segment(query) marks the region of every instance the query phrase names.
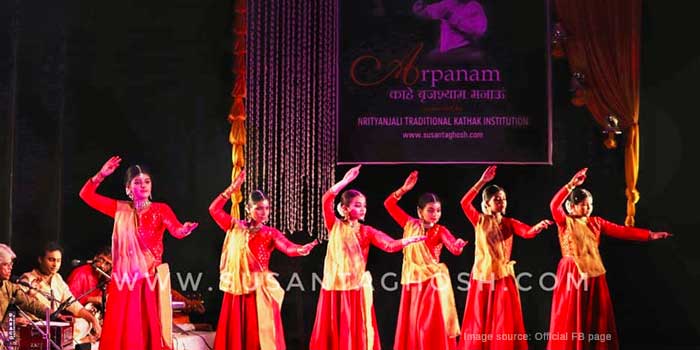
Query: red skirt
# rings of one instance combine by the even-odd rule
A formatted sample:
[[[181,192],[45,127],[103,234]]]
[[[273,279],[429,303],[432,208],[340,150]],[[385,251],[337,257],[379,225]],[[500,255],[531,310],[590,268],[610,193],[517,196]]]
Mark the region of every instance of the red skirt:
[[[330,291],[322,289],[320,293],[310,344],[310,350],[381,350],[373,304],[371,310],[372,324],[374,336],[373,349],[367,349],[367,335],[365,329],[365,324],[362,312],[363,308],[363,293],[361,289],[346,291]]]
[[[127,288],[125,284],[120,291],[116,283],[112,282],[109,286],[107,306],[99,348],[101,350],[132,350],[136,349],[153,350],[163,350],[161,327],[158,305],[158,289],[151,287],[146,279],[142,279],[134,283],[133,288]]]
[[[432,278],[421,283],[403,285],[394,344],[394,350],[428,350],[437,349],[452,350],[456,349],[456,337],[450,337],[447,332],[438,294],[437,285]]]
[[[513,276],[508,276],[491,282],[487,282],[470,279],[470,287],[468,293],[459,344],[459,350],[526,350],[528,346],[522,315],[519,293]]]
[[[547,350],[615,350],[619,348],[613,309],[606,280],[604,275],[587,279],[584,283],[572,258],[565,257],[560,260],[557,272],[557,283],[554,290],[551,311],[549,338]]]
[[[255,293],[250,293],[243,295],[236,295],[229,293],[224,293],[224,297],[218,322],[214,344],[214,350],[260,350],[260,345],[258,323],[258,319]],[[280,313],[275,310],[274,320],[276,327],[275,341],[277,350],[285,350],[285,345]]]

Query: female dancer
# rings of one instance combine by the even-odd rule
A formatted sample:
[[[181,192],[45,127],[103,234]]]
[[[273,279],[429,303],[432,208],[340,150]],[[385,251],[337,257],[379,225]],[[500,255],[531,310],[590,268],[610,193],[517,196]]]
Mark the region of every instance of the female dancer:
[[[461,239],[455,239],[448,229],[437,223],[441,216],[441,202],[434,193],[425,193],[418,200],[418,219],[412,218],[398,206],[398,200],[415,186],[418,176],[417,171],[413,171],[404,182],[403,186],[388,196],[383,204],[394,220],[404,229],[404,238],[426,235],[425,241],[406,247],[404,253],[401,282],[402,290],[394,347],[395,350],[414,349],[418,350],[439,349],[451,350],[456,349],[456,340],[460,332],[449,271],[444,263],[439,263],[440,255],[444,244],[452,254],[459,255],[467,242]]]
[[[220,290],[225,291],[213,349],[220,350],[285,350],[285,344],[280,312],[284,292],[268,267],[271,253],[275,248],[287,255],[292,257],[308,255],[317,241],[301,246],[290,242],[279,230],[265,225],[268,219],[270,208],[269,198],[259,190],[253,191],[248,198],[245,209],[247,214],[247,220],[235,220],[223,209],[232,192],[237,191],[245,180],[245,172],[243,169],[230,186],[214,199],[209,208],[210,214],[220,228],[227,232],[222,251],[220,265]]]
[[[310,345],[310,350],[377,350],[381,348],[378,336],[372,298],[371,274],[365,269],[370,243],[387,252],[397,252],[409,244],[424,240],[426,236],[419,236],[394,240],[379,230],[359,222],[364,219],[366,212],[366,200],[364,195],[356,190],[347,190],[342,195],[339,210],[344,219],[337,221],[333,208],[334,199],[341,190],[359,175],[360,164],[347,172],[342,180],[332,186],[323,196],[323,209],[325,224],[330,233],[324,265],[324,273]]]
[[[152,185],[150,173],[144,168],[138,165],[130,166],[126,172],[125,190],[130,201],[117,200],[97,194],[96,189],[103,180],[114,172],[121,162],[121,157],[113,156],[104,164],[99,172],[87,181],[80,191],[80,198],[93,208],[113,218],[112,251],[113,260],[112,281],[109,286],[109,300],[105,314],[102,337],[99,346],[100,350],[172,349],[171,308],[168,264],[162,264],[163,242],[163,233],[166,228],[174,238],[182,239],[191,233],[199,224],[192,222],[180,223],[171,209],[166,203],[150,202]]]
[[[483,213],[479,213],[473,206],[472,202],[481,188],[495,177],[497,166],[489,166],[484,172],[478,182],[466,193],[461,202],[464,213],[475,228],[475,257],[470,279],[470,284],[466,304],[459,347],[464,350],[481,349],[504,350],[527,349],[527,337],[523,322],[519,292],[515,280],[513,264],[516,262],[510,260],[514,234],[524,238],[532,238],[553,223],[548,220],[543,220],[531,227],[515,219],[504,216],[507,204],[506,194],[500,186],[491,185],[483,189],[481,207]]]
[[[593,199],[591,193],[582,188],[575,188],[585,182],[587,167],[575,174],[571,180],[555,194],[550,204],[551,211],[558,228],[562,257],[557,268],[557,282],[553,293],[548,350],[589,349],[619,349],[613,310],[605,275],[605,271],[598,248],[601,233],[620,239],[643,241],[661,239],[671,236],[668,232],[652,232],[648,230],[617,225],[600,217],[590,216],[593,208]],[[562,208],[562,203],[566,200],[567,215]]]

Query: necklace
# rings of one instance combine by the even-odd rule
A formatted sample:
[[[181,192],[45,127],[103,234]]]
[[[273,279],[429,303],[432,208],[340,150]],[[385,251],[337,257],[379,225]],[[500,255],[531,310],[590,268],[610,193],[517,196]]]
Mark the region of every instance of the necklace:
[[[247,222],[247,228],[250,233],[254,233],[260,230],[263,225],[262,223],[257,223],[251,220]]]
[[[149,207],[151,203],[150,200],[146,199],[147,200],[139,201],[133,201],[134,207],[139,212]]]

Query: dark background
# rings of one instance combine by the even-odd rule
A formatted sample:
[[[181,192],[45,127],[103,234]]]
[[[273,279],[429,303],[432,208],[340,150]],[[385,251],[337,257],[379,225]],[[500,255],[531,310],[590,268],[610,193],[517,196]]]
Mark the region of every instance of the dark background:
[[[224,235],[207,214],[208,202],[230,183],[230,149],[226,117],[230,103],[232,3],[208,0],[186,1],[67,2],[6,0],[0,3],[0,153],[0,241],[9,243],[18,254],[15,275],[31,269],[38,244],[48,239],[59,240],[66,248],[65,260],[90,258],[98,247],[109,243],[112,220],[84,205],[76,193],[110,155],[122,155],[125,164],[148,164],[154,175],[154,200],[168,202],[181,220],[199,221],[200,227],[182,242],[166,235],[164,260],[170,263],[173,273],[202,275],[198,290],[204,295],[208,313],[193,320],[216,324],[222,295],[217,288],[219,254]],[[688,27],[696,19],[693,11],[655,1],[644,1],[643,16],[640,191],[642,196],[637,206],[637,226],[675,234],[671,240],[640,244],[603,238],[601,248],[613,301],[622,349],[694,349],[700,346],[698,223],[698,180],[692,170],[698,147],[696,106],[700,66],[700,48]],[[548,203],[555,191],[583,166],[591,168],[585,186],[595,194],[595,214],[622,224],[625,213],[623,149],[607,150],[602,146],[603,136],[585,109],[569,104],[569,72],[566,60],[553,62],[554,110],[554,165],[500,166],[495,182],[506,188],[509,198],[508,214],[529,223],[549,216]],[[429,190],[442,196],[444,212],[442,222],[457,235],[473,242],[473,230],[459,208],[458,201],[486,166],[401,166],[365,166],[353,186],[365,192],[370,206],[366,222],[399,238],[400,230],[381,206],[383,199],[401,184],[410,170],[420,170],[419,185],[400,202],[410,214],[418,194]],[[554,228],[531,240],[515,239],[513,256],[517,272],[529,272],[535,277],[522,280],[535,288],[521,293],[526,329],[532,334],[548,330],[551,293],[537,287],[537,279],[544,272],[555,272],[560,253]],[[318,293],[310,290],[311,272],[321,273],[325,246],[320,246],[307,258],[289,259],[275,252],[271,265],[285,287],[293,271],[299,271],[306,292],[295,286],[286,295],[283,312],[288,349],[307,349]],[[390,255],[372,248],[367,267],[375,276],[375,306],[383,348],[392,348],[400,291],[382,291],[378,282],[384,272],[400,273],[401,254]],[[468,245],[461,256],[442,255],[453,275],[454,286],[465,286],[455,276],[472,268],[474,246]],[[98,192],[117,198],[124,198],[123,167],[102,184]],[[458,314],[462,317],[466,292],[455,289]],[[290,237],[297,242],[310,241],[309,236],[299,232]],[[532,349],[542,349],[545,343],[532,341]],[[350,166],[340,166],[335,173],[341,176]],[[66,262],[61,271],[66,276],[71,270]],[[521,86],[523,95],[532,87]],[[524,17],[521,26],[532,25]]]

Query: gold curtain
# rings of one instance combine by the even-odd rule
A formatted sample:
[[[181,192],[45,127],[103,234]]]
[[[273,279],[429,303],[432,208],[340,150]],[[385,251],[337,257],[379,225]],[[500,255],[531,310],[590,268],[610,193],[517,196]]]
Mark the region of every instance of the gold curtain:
[[[232,167],[231,180],[235,179],[245,165],[245,156],[244,147],[246,143],[246,130],[245,126],[246,116],[245,104],[246,92],[246,44],[247,28],[246,9],[247,5],[245,0],[235,1],[234,8],[233,31],[233,61],[234,85],[231,93],[232,99],[232,105],[228,116],[228,120],[231,125],[229,136],[229,141],[232,146],[232,151],[231,155]],[[242,194],[240,190],[236,190],[231,196],[232,205],[231,208],[231,216],[239,220],[240,216],[239,204],[242,200]]]
[[[636,188],[639,165],[639,137],[640,63],[641,0],[585,0],[555,0],[560,23],[566,33],[566,39],[563,44],[572,72],[584,73],[584,88],[583,101],[597,122],[604,127],[608,127],[608,116],[613,115],[619,119],[619,128],[626,133],[625,154],[625,170],[627,205],[627,216],[625,222],[626,226],[634,226],[635,205],[639,199],[639,193]],[[615,148],[614,133],[609,133],[605,145],[610,148]]]

